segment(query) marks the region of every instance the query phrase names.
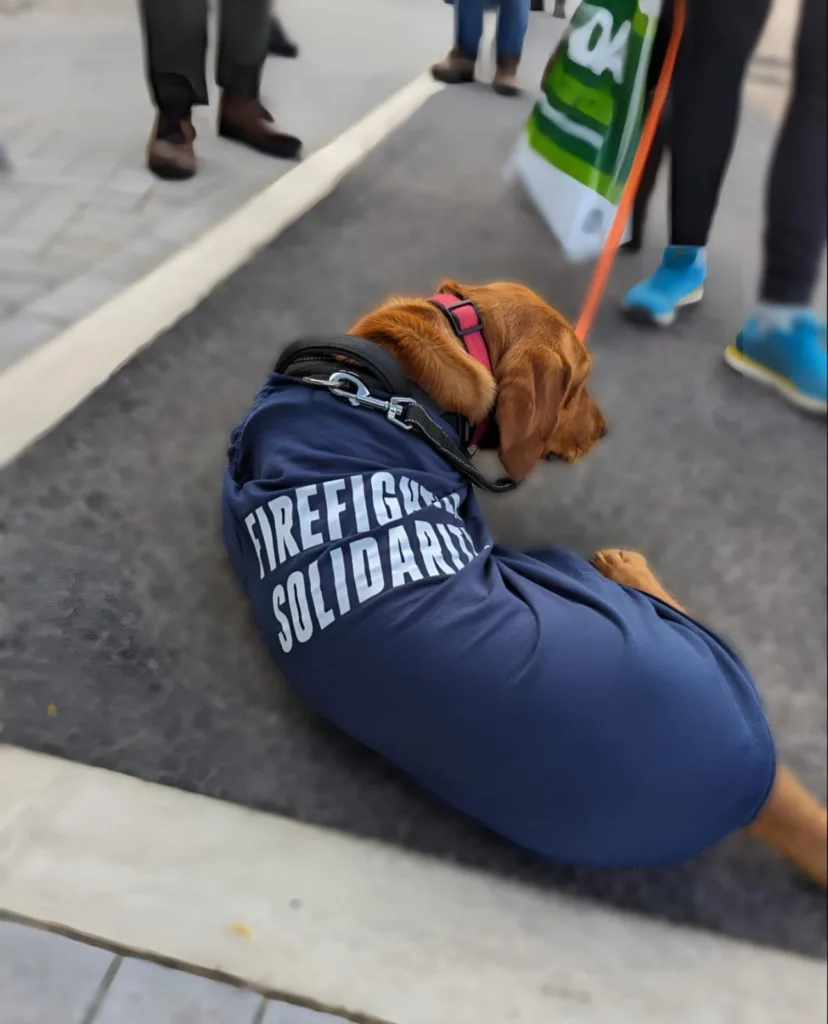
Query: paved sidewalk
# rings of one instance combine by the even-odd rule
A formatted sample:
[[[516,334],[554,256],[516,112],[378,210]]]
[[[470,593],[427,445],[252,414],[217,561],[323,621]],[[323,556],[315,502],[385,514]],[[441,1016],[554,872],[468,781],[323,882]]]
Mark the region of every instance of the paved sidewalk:
[[[132,957],[123,957],[98,947],[12,921],[0,920],[0,1024],[347,1024],[346,1019],[263,996],[251,990]]]
[[[384,1024],[825,1024],[826,964],[645,918],[377,842],[107,771],[0,745],[0,905],[17,920],[43,922],[117,950],[176,964],[293,1002],[328,1008],[331,1014]],[[115,975],[109,997],[120,1016],[104,1002],[104,1024],[227,1024],[227,1016],[162,1013],[160,996],[171,989],[207,993],[203,982],[126,960]],[[87,1010],[113,962],[94,948],[53,945],[52,963],[32,951],[28,968],[14,952],[24,946],[15,935],[7,957],[0,935],[0,962],[9,964],[6,978],[0,966],[0,998],[24,1006],[9,980],[37,968],[38,988],[58,988],[67,975],[84,983],[82,992],[64,986],[58,1005],[69,1008],[72,995]],[[291,1009],[267,1007],[266,1024],[334,1024]],[[136,995],[155,996],[155,1004],[141,1003],[142,1015],[125,1013],[123,988],[129,981]],[[51,1014],[13,1024],[88,1024]],[[760,879],[752,874],[755,913],[762,913]],[[247,1006],[237,993],[238,1024],[251,1024]],[[208,986],[216,998],[231,999],[223,987]],[[81,957],[99,961],[83,969]]]
[[[213,108],[195,111],[200,167],[196,179],[187,183],[159,182],[144,169],[144,148],[153,117],[143,76],[139,26],[134,0],[27,0],[0,3],[0,137],[11,164],[11,172],[0,173],[0,370],[113,296],[296,165],[265,157],[215,137]],[[444,49],[449,16],[440,4],[416,0],[361,0],[356,10],[338,0],[285,0],[279,10],[301,47],[299,60],[268,59],[263,90],[280,122],[304,138],[307,154],[327,143],[417,75]],[[376,39],[405,40],[405,46],[376,47]]]

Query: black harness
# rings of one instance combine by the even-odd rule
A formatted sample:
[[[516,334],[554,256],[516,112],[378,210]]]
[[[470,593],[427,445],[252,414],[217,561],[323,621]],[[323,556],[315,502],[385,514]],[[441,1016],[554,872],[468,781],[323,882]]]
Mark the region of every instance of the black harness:
[[[420,388],[406,377],[395,358],[379,345],[356,336],[338,335],[319,339],[299,340],[288,346],[274,368],[275,373],[296,378],[308,386],[324,388],[331,395],[353,407],[370,409],[383,414],[388,421],[400,429],[412,432],[425,440],[448,462],[476,486],[494,493],[505,493],[516,489],[517,483],[509,477],[490,482],[473,464],[468,448],[474,428],[460,414],[440,410]],[[440,424],[440,419],[455,429],[461,439],[459,444]]]

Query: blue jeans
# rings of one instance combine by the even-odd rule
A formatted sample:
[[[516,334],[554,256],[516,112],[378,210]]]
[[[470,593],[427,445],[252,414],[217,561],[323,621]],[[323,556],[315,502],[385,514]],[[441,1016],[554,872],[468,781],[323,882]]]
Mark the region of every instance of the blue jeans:
[[[530,0],[500,0],[497,4],[498,14],[496,49],[498,59],[520,59],[529,18]],[[456,45],[469,56],[476,58],[483,29],[483,21],[484,11],[493,5],[485,0],[455,0],[456,38]]]

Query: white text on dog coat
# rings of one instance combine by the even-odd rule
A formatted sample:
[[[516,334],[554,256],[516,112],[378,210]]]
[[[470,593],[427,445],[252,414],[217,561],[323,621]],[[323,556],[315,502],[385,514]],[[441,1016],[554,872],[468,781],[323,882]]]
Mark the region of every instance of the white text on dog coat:
[[[297,568],[272,588],[272,610],[279,627],[278,640],[285,654],[361,604],[386,590],[432,577],[453,575],[479,554],[459,515],[460,496],[457,492],[438,498],[414,480],[385,471],[306,485],[262,503],[244,519],[256,556],[260,580],[315,548],[322,549],[316,559]]]

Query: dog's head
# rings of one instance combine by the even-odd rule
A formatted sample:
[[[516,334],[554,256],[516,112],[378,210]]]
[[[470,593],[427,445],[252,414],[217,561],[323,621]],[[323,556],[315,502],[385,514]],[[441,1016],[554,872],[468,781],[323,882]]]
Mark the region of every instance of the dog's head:
[[[525,478],[543,456],[554,456],[573,463],[590,451],[607,430],[604,417],[584,385],[591,365],[588,353],[564,318],[529,288],[515,283],[498,282],[483,286],[468,286],[444,279],[437,291],[474,302],[481,315],[493,376],[465,351],[442,312],[423,299],[392,299],[354,325],[350,332],[386,346],[398,359],[407,375],[446,410],[458,412],[477,423],[494,408],[499,437],[499,456],[506,471],[515,479]]]

